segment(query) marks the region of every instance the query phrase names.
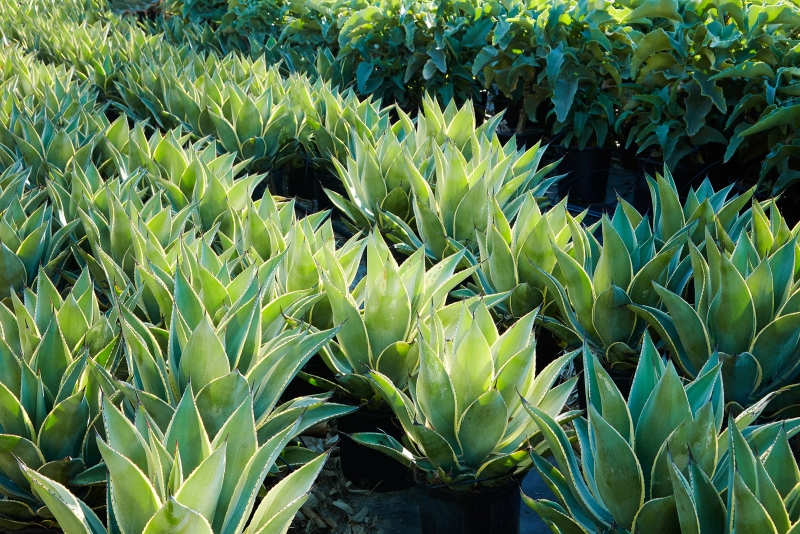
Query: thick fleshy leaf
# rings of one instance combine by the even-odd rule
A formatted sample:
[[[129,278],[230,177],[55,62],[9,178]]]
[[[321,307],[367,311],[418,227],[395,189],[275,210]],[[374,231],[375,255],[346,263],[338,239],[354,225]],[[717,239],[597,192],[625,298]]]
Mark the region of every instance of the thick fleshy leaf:
[[[124,532],[142,532],[148,522],[161,506],[158,494],[144,473],[129,460],[106,445],[102,439],[97,439],[98,446],[108,469],[111,482],[111,494],[115,517]]]
[[[630,256],[624,243],[608,218],[606,215],[602,219],[603,249],[594,272],[593,281],[594,290],[599,295],[613,285],[623,289],[627,289],[633,277],[633,271]]]
[[[757,479],[758,483],[757,492],[756,496],[758,500],[768,513],[775,527],[779,533],[784,533],[788,531],[790,527],[790,520],[782,498],[766,470],[760,458],[756,458]]]
[[[108,445],[131,461],[143,472],[147,473],[152,460],[148,460],[149,448],[145,439],[133,424],[104,396],[103,401],[103,419]]]
[[[27,278],[26,270],[25,266],[15,252],[10,250],[4,243],[0,243],[0,295],[4,298],[17,291],[24,285]]]
[[[184,391],[191,377],[194,388],[199,390],[212,381],[226,375],[230,372],[229,362],[224,346],[215,332],[208,316],[204,316],[188,340],[182,351],[179,369],[180,388]]]
[[[256,510],[252,518],[247,532],[254,534],[276,517],[279,513],[298,499],[309,492],[318,474],[324,465],[328,457],[325,453],[292,473],[277,484],[269,491]],[[293,513],[284,521],[284,525],[280,525],[284,530],[277,528],[268,530],[277,533],[285,531],[285,527],[292,521]]]
[[[671,362],[644,406],[635,431],[635,449],[644,474],[646,487],[650,486],[650,473],[658,452],[662,444],[675,429],[684,421],[692,417],[690,408],[686,394],[674,367]]]
[[[171,497],[167,502],[150,520],[144,529],[143,534],[161,534],[167,532],[171,534],[212,534],[213,532],[207,520],[199,513],[181,504],[175,499]]]
[[[103,525],[92,510],[63,486],[57,482],[53,481],[29,468],[23,467],[26,475],[30,480],[32,489],[38,496],[58,522],[60,527],[66,532],[78,534],[100,534],[105,532]]]
[[[371,352],[366,329],[361,315],[351,300],[330,282],[327,277],[322,275],[326,293],[330,302],[335,325],[341,325],[341,329],[337,335],[340,347],[354,371],[361,373],[371,366]]]
[[[634,430],[628,408],[622,395],[610,376],[602,367],[597,357],[584,346],[583,353],[587,384],[587,392],[589,396],[589,402],[603,419],[605,423],[611,426],[629,445],[633,443]]]
[[[642,348],[628,399],[628,405],[634,427],[636,427],[645,404],[665,371],[665,367],[653,343],[649,334],[646,330],[642,342]]]
[[[237,482],[224,520],[220,532],[224,534],[236,534],[242,531],[251,513],[258,492],[267,474],[281,451],[296,432],[297,425],[295,424],[275,435],[260,447],[256,453],[249,459]]]
[[[710,532],[725,532],[726,512],[725,507],[722,500],[713,483],[702,469],[690,459],[690,478],[693,492],[692,496],[697,509],[703,511],[699,515],[699,520],[701,533]]]
[[[780,376],[786,368],[800,341],[800,313],[791,313],[782,316],[769,323],[764,329],[760,331],[753,342],[751,353],[758,362],[761,368],[765,383],[771,383],[772,377]]]
[[[23,437],[30,440],[34,440],[36,434],[31,421],[28,416],[25,410],[15,395],[11,393],[5,385],[0,384],[0,426],[5,434],[11,434]]]
[[[418,343],[411,344],[404,341],[399,341],[386,347],[376,361],[376,369],[383,374],[389,377],[394,383],[400,387],[405,387],[408,379],[416,368],[419,360],[419,352]]]
[[[367,298],[364,308],[364,321],[373,357],[381,354],[386,347],[398,341],[404,341],[411,321],[411,311],[410,300],[402,281],[391,262],[386,262],[383,267],[382,273],[378,276],[373,286],[368,288]]]
[[[399,442],[393,437],[383,433],[375,432],[362,432],[349,435],[349,437],[357,443],[366,447],[372,448],[390,456],[407,467],[411,465],[413,458],[412,454]]]
[[[89,424],[89,407],[82,390],[54,407],[43,423],[39,433],[38,444],[46,460],[50,461],[61,460],[67,458],[76,458],[80,456],[84,436]]]
[[[226,443],[226,451],[225,472],[217,501],[213,524],[216,530],[219,531],[225,518],[237,484],[248,463],[258,449],[258,441],[256,433],[255,422],[250,398],[248,395],[235,411],[224,423],[212,445],[219,446],[222,442]]]
[[[226,442],[224,442],[209,456],[188,476],[175,495],[175,499],[181,504],[199,513],[209,521],[209,523],[213,522],[219,495],[223,482],[223,477],[226,465]]]
[[[592,319],[592,310],[595,297],[592,283],[587,273],[577,261],[552,243],[552,247],[565,278],[568,296],[580,324],[592,337],[597,338]]]
[[[569,440],[564,431],[549,415],[530,404],[523,404],[541,431],[560,470],[564,475],[564,480],[571,494],[582,509],[599,524],[609,524],[614,520],[607,509],[596,500],[581,473],[578,462]]]
[[[681,528],[681,533],[690,534],[700,534],[700,523],[698,517],[698,512],[695,506],[689,483],[678,468],[674,464],[668,454],[667,465],[674,498]]]
[[[418,406],[432,427],[453,445],[457,444],[455,433],[456,421],[456,399],[453,385],[443,363],[425,340],[421,339],[418,344],[420,345],[420,369],[416,384],[416,394]]]
[[[691,461],[697,464],[703,471],[713,473],[717,462],[717,437],[713,412],[711,403],[706,403],[698,412],[695,419],[686,419],[671,433],[669,437],[660,448],[651,471],[651,479],[650,494],[654,499],[670,495],[673,490],[675,484],[670,474],[670,462],[687,478],[689,475],[688,466]]]
[[[589,408],[589,418],[594,440],[594,477],[600,496],[608,507],[616,522],[626,528],[630,528],[636,514],[644,502],[645,492],[644,479],[640,465],[627,440],[608,424],[591,404]]]
[[[707,332],[703,321],[692,307],[681,298],[655,282],[653,287],[661,298],[674,320],[675,327],[687,356],[695,369],[701,369],[710,355],[711,351]]]
[[[756,318],[753,302],[749,289],[741,275],[725,255],[720,255],[720,286],[710,305],[708,319],[709,333],[713,344],[719,352],[735,355],[749,350],[750,346],[755,334]]]
[[[767,512],[745,483],[739,473],[734,473],[733,499],[735,503],[733,507],[733,527],[731,533],[738,534],[750,533],[777,534],[777,531]]]
[[[211,445],[195,403],[191,385],[186,388],[182,398],[176,409],[167,431],[165,432],[164,445],[168,451],[173,451],[177,448],[180,452],[183,473],[187,474],[192,472],[206,458],[211,454]]]
[[[461,447],[463,457],[467,464],[476,468],[480,466],[494,449],[505,432],[508,413],[506,404],[499,392],[495,389],[491,389],[477,398],[464,412],[459,421],[458,428],[458,440]]]
[[[533,510],[544,520],[558,528],[558,532],[564,534],[585,534],[587,531],[563,511],[558,509],[555,504],[545,500],[536,500],[529,497],[523,493],[521,496],[524,503]]]
[[[631,304],[630,297],[619,287],[613,284],[597,296],[592,311],[593,316],[592,324],[604,346],[608,347],[617,342],[628,343],[630,338],[634,331],[636,323],[636,314],[626,305]]]
[[[786,498],[789,493],[800,481],[800,471],[795,461],[790,447],[785,428],[781,428],[777,438],[771,448],[764,464],[770,478],[775,485],[782,498]]]
[[[490,349],[477,323],[473,321],[464,338],[455,350],[450,373],[451,378],[455,390],[457,406],[457,417],[460,417],[471,403],[489,390],[494,378],[494,366]]]
[[[649,500],[645,503],[637,514],[634,524],[635,531],[644,534],[672,534],[680,531],[681,527],[677,511],[677,508],[674,496],[670,496],[662,498]]]

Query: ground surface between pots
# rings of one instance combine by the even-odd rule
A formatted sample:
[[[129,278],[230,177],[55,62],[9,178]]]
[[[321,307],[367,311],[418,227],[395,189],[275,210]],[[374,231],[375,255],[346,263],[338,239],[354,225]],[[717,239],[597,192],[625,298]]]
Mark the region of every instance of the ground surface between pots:
[[[420,500],[426,498],[426,491],[416,488],[407,490],[354,496],[352,506],[359,508],[365,506],[369,507],[369,515],[377,516],[379,529],[385,534],[421,534],[422,530],[419,516]],[[552,534],[548,528],[535,512],[521,503],[520,526],[520,534]],[[533,498],[544,498],[556,500],[537,472],[529,472],[523,480],[522,489],[529,496]]]

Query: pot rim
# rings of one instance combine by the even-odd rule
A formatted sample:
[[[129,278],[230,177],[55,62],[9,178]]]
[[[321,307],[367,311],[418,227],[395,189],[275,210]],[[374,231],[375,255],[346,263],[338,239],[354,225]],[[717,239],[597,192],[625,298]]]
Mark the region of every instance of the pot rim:
[[[499,485],[485,486],[477,485],[476,487],[461,491],[452,490],[447,484],[431,485],[418,483],[417,487],[437,495],[452,497],[450,500],[461,500],[467,498],[478,496],[486,496],[508,492],[511,487],[520,488],[522,480],[530,470],[523,471],[525,472],[510,475],[506,483]]]

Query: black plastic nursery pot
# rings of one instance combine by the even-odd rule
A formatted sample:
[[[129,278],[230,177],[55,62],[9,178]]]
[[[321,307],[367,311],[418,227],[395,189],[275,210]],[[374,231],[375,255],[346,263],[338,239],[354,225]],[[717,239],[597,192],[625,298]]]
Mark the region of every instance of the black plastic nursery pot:
[[[373,490],[379,492],[396,491],[413,487],[415,483],[412,476],[412,471],[401,463],[382,452],[360,445],[351,439],[344,437],[339,441],[341,466],[344,476],[359,488]],[[348,434],[359,432],[384,432],[398,440],[402,440],[403,432],[391,409],[385,408],[373,410],[363,406],[357,411],[338,420],[338,431]]]
[[[520,488],[518,480],[513,479],[504,485],[492,487],[480,487],[466,491],[456,491],[444,486],[425,488],[426,494],[420,501],[420,515],[423,534],[520,534]]]
[[[559,197],[563,198],[568,195],[571,201],[587,203],[599,203],[605,201],[614,147],[588,147],[581,150],[574,147],[567,147],[555,146],[554,150],[559,157],[563,156],[563,159],[554,172],[559,175],[569,173],[559,181],[558,190]]]
[[[286,193],[284,196],[291,197],[297,197],[308,200],[313,200],[315,197],[315,188],[313,182],[313,172],[308,165],[297,167],[293,167],[284,172],[284,189]]]

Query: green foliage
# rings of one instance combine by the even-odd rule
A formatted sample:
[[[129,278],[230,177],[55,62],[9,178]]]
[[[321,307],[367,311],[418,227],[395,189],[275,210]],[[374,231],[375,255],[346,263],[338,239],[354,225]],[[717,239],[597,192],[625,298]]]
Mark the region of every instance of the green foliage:
[[[116,322],[116,314],[101,312],[89,272],[84,270],[63,297],[49,277],[40,271],[35,292],[26,287],[22,301],[12,292],[12,310],[0,304],[0,321],[3,327],[3,338],[0,342],[1,373],[0,380],[0,414],[2,429],[0,436],[0,491],[5,497],[0,508],[0,523],[6,528],[17,529],[30,524],[52,523],[44,500],[34,489],[19,462],[32,472],[69,486],[87,502],[96,505],[104,496],[85,484],[84,478],[92,475],[101,459],[94,442],[94,429],[98,424],[99,405],[98,401],[99,382],[91,372],[91,368],[113,369],[118,365],[120,356],[120,332]]]
[[[633,306],[632,310],[647,321],[658,333],[685,372],[692,377],[710,361],[722,363],[722,371],[726,384],[726,399],[746,406],[792,382],[798,371],[798,343],[800,328],[794,315],[798,311],[794,297],[796,233],[789,230],[773,203],[768,204],[769,217],[759,202],[754,201],[747,215],[750,224],[733,230],[732,236],[719,232],[716,244],[708,231],[702,245],[703,253],[693,244],[689,244],[693,301],[688,302],[678,296],[682,291],[669,289],[653,284],[668,313],[659,313],[646,306]]]
[[[455,273],[463,255],[457,254],[427,270],[424,253],[420,249],[399,266],[379,233],[371,233],[369,237],[349,254],[338,259],[327,248],[325,257],[320,259],[326,301],[316,305],[311,320],[320,321],[314,316],[326,314],[332,323],[341,326],[334,343],[323,353],[327,364],[336,375],[343,389],[356,398],[367,399],[377,396],[367,378],[371,369],[377,370],[390,380],[393,385],[403,391],[418,368],[420,347],[417,342],[419,331],[418,318],[433,310],[438,311],[444,309],[448,293],[470,275],[474,268]],[[364,249],[366,244],[366,275],[355,284],[353,279]]]
[[[319,456],[283,479],[255,506],[257,492],[297,427],[290,421],[278,428],[261,444],[257,439],[252,397],[247,393],[242,399],[231,395],[210,397],[200,390],[195,398],[192,389],[188,388],[165,428],[159,427],[143,405],[138,404],[133,417],[106,399],[102,402],[105,439],[96,440],[109,479],[109,531],[158,533],[167,531],[242,533],[245,529],[262,532],[285,532],[297,511],[308,498],[309,491],[327,456]],[[107,532],[95,513],[58,481],[23,466],[22,469],[34,492],[44,500],[61,526],[68,532]]]
[[[568,145],[609,145],[624,139],[671,162],[702,154],[698,147],[735,133],[727,152],[769,153],[764,172],[779,167],[775,191],[793,182],[797,8],[781,2],[752,5],[658,1],[628,3],[310,2],[185,2],[185,18],[125,19],[104,1],[0,2],[0,284],[0,524],[4,529],[36,524],[77,532],[193,532],[285,532],[325,460],[296,449],[297,434],[355,409],[329,401],[334,391],[393,408],[406,435],[402,443],[377,433],[352,436],[457,490],[501,483],[536,466],[561,501],[529,504],[561,531],[629,530],[659,523],[673,530],[702,531],[722,518],[730,531],[786,532],[797,518],[798,473],[786,441],[799,429],[795,419],[754,425],[769,404],[775,418],[795,413],[800,349],[797,228],[790,229],[774,204],[703,183],[681,201],[669,171],[647,180],[654,203],[646,217],[624,202],[593,225],[544,199],[555,163],[540,167],[545,146],[521,150],[495,134],[503,116],[475,117],[482,88],[521,100],[528,120],[541,120]],[[339,175],[346,194],[327,193],[356,235],[343,240],[326,210],[299,218],[300,203],[264,192],[273,171],[296,166]],[[567,377],[577,350],[535,370],[534,328],[547,327],[569,348],[583,347],[589,413],[563,412],[576,380]],[[287,400],[286,387],[316,353],[337,376],[336,383],[302,375],[330,391]],[[637,368],[630,399],[623,400],[601,363],[622,371]],[[288,452],[294,474],[274,464]],[[281,479],[270,493],[261,491],[268,476]],[[106,522],[94,513],[106,501]]]
[[[724,415],[722,365],[710,363],[692,383],[682,384],[671,361],[665,365],[649,340],[645,342],[629,397],[626,401],[594,355],[584,349],[588,418],[581,417],[573,421],[581,453],[579,461],[563,428],[538,406],[525,406],[541,430],[556,461],[556,467],[534,452],[533,462],[559,502],[522,496],[526,503],[551,525],[565,532],[594,532],[613,528],[619,532],[698,532],[709,527],[720,532],[785,532],[800,519],[793,503],[800,479],[796,462],[789,451],[788,438],[800,431],[797,419],[758,425],[753,424],[772,396],[736,417],[728,416],[726,430],[722,430]]]
[[[539,372],[535,372],[535,343],[531,329],[536,317],[534,310],[500,336],[483,300],[447,307],[437,312],[431,312],[424,325],[420,324],[419,353],[420,369],[408,396],[392,384],[392,379],[377,371],[370,372],[368,378],[382,394],[403,426],[405,437],[402,444],[388,435],[379,433],[359,433],[352,436],[357,442],[383,452],[426,473],[429,483],[453,484],[451,490],[465,491],[478,485],[489,486],[506,483],[509,476],[522,473],[531,467],[531,459],[526,449],[531,445],[544,446],[539,428],[527,416],[524,406],[537,406],[563,423],[576,416],[574,412],[559,415],[576,382],[574,378],[554,387],[555,381],[577,353],[565,354]]]

